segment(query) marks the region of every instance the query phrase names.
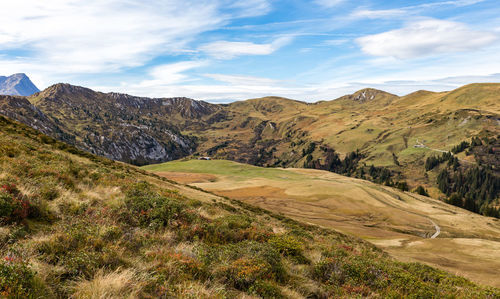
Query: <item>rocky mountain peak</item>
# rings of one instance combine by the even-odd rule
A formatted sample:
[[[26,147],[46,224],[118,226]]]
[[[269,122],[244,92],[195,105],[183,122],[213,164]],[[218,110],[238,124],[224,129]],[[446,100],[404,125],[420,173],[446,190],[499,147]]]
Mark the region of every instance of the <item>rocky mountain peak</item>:
[[[0,95],[12,95],[25,96],[29,96],[35,93],[39,92],[39,90],[32,82],[26,74],[22,73],[17,73],[19,74],[14,74],[8,77],[0,76]]]

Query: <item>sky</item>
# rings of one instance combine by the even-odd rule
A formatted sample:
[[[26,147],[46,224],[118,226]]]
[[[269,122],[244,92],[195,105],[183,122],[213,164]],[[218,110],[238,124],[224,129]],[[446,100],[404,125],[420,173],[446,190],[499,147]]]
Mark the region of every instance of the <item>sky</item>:
[[[103,92],[119,92],[148,97],[173,97],[182,96],[217,103],[267,96],[281,96],[310,102],[333,99],[368,87],[380,89],[400,95],[423,89],[435,91],[451,90],[468,83],[483,82],[500,82],[500,3],[496,0],[436,0],[432,1],[350,0],[103,0],[6,0],[0,2],[0,76],[25,72],[40,89],[61,82],[88,87]]]

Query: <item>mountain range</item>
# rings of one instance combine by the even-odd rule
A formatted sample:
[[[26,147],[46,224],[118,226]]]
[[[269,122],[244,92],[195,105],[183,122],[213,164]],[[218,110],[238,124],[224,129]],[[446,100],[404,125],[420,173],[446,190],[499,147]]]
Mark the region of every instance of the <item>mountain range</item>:
[[[52,137],[92,153],[116,160],[139,165],[158,163],[187,157],[206,156],[268,167],[301,167],[327,170],[405,189],[417,189],[433,197],[449,201],[453,194],[458,194],[457,204],[479,213],[499,215],[497,199],[500,187],[500,84],[470,84],[449,92],[418,91],[402,97],[374,89],[364,89],[334,100],[308,103],[277,97],[269,97],[218,105],[186,98],[145,98],[116,93],[103,93],[67,84],[57,84],[29,97],[0,96],[0,113],[29,125]],[[480,181],[467,183],[461,179],[466,172],[475,170]],[[465,191],[460,185],[468,186]],[[485,185],[493,186],[491,191]]]
[[[0,95],[10,95],[29,96],[40,91],[31,81],[26,75],[22,73],[18,73],[7,77],[3,76],[0,76]]]

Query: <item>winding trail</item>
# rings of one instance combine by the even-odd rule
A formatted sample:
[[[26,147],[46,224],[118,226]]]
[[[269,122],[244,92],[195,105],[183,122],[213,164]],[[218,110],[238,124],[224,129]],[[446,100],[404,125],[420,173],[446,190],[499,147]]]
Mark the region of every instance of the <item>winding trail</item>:
[[[435,228],[436,232],[429,238],[433,239],[439,236],[441,232],[441,228],[432,220],[427,216],[423,214],[405,209],[399,206],[389,202],[385,200],[382,200],[378,197],[372,193],[366,188],[359,186],[363,190],[374,199],[393,208],[398,209],[405,212],[423,217],[430,221]],[[393,193],[384,188],[379,189],[379,191],[381,191],[393,197],[394,195]],[[422,200],[418,198],[408,194],[407,195],[417,200]]]
[[[444,153],[449,153],[453,156],[456,156],[450,151],[449,151],[438,149],[431,148],[426,145],[425,144],[421,142],[417,139],[416,144],[419,148],[424,148],[433,151]],[[458,158],[460,159],[457,159],[461,162],[470,164],[474,164],[473,162],[466,160]]]
[[[436,230],[436,232],[429,238],[433,239],[440,235],[441,230],[440,228],[433,220],[429,219],[429,220],[434,226]]]

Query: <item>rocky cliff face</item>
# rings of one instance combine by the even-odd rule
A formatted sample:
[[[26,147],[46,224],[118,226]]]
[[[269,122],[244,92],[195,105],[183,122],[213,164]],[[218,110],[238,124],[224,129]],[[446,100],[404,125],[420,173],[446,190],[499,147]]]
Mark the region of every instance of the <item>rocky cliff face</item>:
[[[104,93],[96,92],[86,88],[64,84],[58,84],[28,98],[22,97],[0,96],[0,113],[36,128],[51,136],[96,154],[117,160],[140,165],[162,162],[180,158],[190,154],[197,148],[196,138],[182,134],[181,129],[198,121],[204,117],[212,114],[220,109],[218,106],[186,98],[173,98],[151,99],[115,93]]]
[[[13,95],[26,96],[30,96],[35,93],[39,92],[39,90],[31,81],[25,74],[15,74],[8,77],[0,76],[0,95]]]

